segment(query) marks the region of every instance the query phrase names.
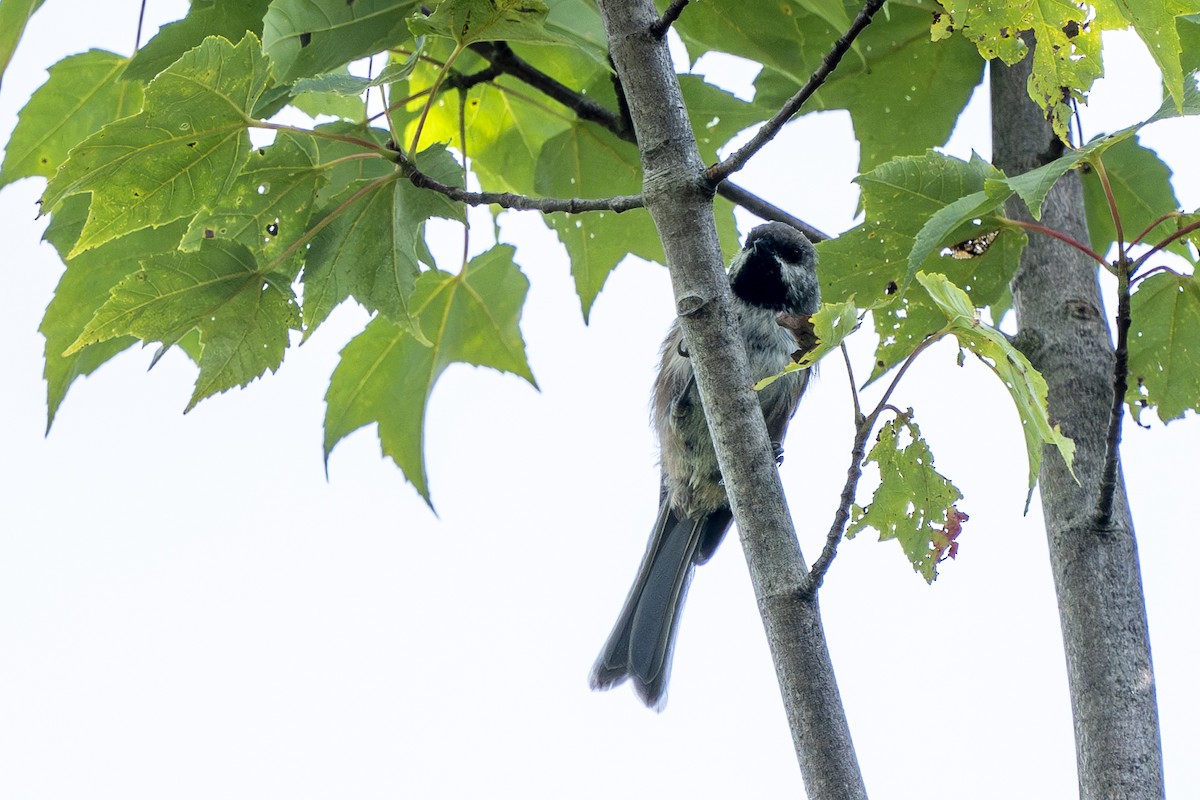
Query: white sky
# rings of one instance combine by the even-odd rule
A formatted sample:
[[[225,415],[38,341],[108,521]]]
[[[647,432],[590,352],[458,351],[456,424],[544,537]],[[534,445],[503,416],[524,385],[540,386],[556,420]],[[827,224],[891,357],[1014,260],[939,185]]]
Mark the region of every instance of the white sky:
[[[128,352],[73,388],[46,438],[39,320],[62,268],[33,217],[42,181],[25,181],[0,192],[6,308],[0,323],[0,798],[721,797],[799,795],[800,779],[746,570],[734,538],[695,578],[676,653],[670,702],[661,716],[644,710],[627,688],[593,695],[585,676],[620,606],[645,544],[657,501],[657,470],[645,402],[657,346],[673,312],[665,269],[630,261],[615,272],[584,327],[563,252],[534,216],[507,215],[501,227],[533,285],[522,324],[540,394],[517,378],[459,365],[446,372],[430,403],[426,453],[437,518],[380,454],[373,429],[360,431],[335,450],[326,482],[320,452],[324,389],[340,348],[365,320],[362,311],[344,307],[271,378],[205,402],[184,418],[195,367],[173,354],[146,375],[151,351]],[[953,348],[941,347],[918,361],[894,402],[913,406],[942,470],[967,494],[960,556],[931,588],[909,571],[895,543],[846,542],[822,592],[828,638],[868,788],[879,798],[1073,797],[1075,767],[1065,672],[1039,508],[1023,519],[1025,457],[1016,415],[997,381],[978,364],[955,368]],[[1158,682],[1169,795],[1182,797],[1200,787],[1196,568],[1200,554],[1189,504],[1200,434],[1193,419],[1146,431],[1127,426],[1124,462],[1139,535]],[[824,114],[795,123],[739,180],[821,228],[838,232],[852,225],[854,156],[844,115]],[[807,555],[813,557],[833,514],[852,435],[845,375],[831,362],[810,391],[793,426],[782,474]],[[21,105],[58,58],[94,46],[129,52],[138,2],[54,2],[36,18],[0,89],[0,137],[6,140]],[[1118,36],[1107,63],[1117,79],[1098,86],[1084,124],[1091,134],[1147,117],[1159,103],[1156,77],[1143,50]],[[1175,168],[1185,208],[1200,204],[1195,120],[1160,125],[1145,136]],[[988,155],[986,95],[979,94],[950,151]],[[183,2],[154,2],[154,24],[182,15]],[[446,253],[460,246],[447,226]]]

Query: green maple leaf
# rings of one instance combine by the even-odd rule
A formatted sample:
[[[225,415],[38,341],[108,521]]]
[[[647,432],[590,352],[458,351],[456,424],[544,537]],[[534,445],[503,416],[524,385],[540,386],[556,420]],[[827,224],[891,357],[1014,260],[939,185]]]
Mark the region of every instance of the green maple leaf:
[[[194,47],[199,46],[207,36],[219,36],[232,42],[241,41],[248,31],[261,38],[264,18],[271,0],[209,0],[205,2],[192,2],[185,18],[162,26],[154,37],[140,47],[130,62],[123,77],[127,79],[149,81]]]
[[[213,210],[204,209],[193,219],[180,244],[182,250],[196,250],[202,240],[215,238],[240,242],[252,251],[261,263],[276,271],[291,275],[299,271],[303,250],[293,246],[305,233],[317,190],[328,181],[327,172],[319,167],[318,149],[313,139],[282,131],[271,146],[254,151],[226,194],[221,197]]]
[[[705,81],[698,75],[680,75],[679,80],[686,107],[703,161],[711,164],[718,160],[718,150],[737,134],[767,118],[770,114],[761,105],[740,100],[736,96]]]
[[[431,500],[423,456],[423,430],[426,406],[434,385],[447,366],[458,361],[517,374],[536,386],[526,360],[519,321],[529,283],[512,262],[513,247],[498,246],[472,260],[458,276],[434,271],[420,275],[410,306],[428,343],[423,343],[408,326],[396,324],[379,315],[344,348],[327,393],[324,446],[326,459],[339,441],[362,426],[377,423],[382,451],[393,459],[427,502]]]
[[[422,226],[429,217],[464,220],[463,208],[437,192],[417,188],[393,170],[382,177],[358,181],[348,185],[317,217],[332,220],[312,239],[306,258],[304,312],[308,336],[346,297],[354,297],[369,310],[378,312],[403,325],[409,320],[409,302],[419,270],[418,254],[423,247]],[[446,149],[436,146],[418,154],[417,165],[426,174],[448,184],[461,185],[461,169]]]
[[[156,229],[148,228],[70,258],[66,255],[78,237],[87,216],[88,199],[86,195],[76,195],[66,199],[51,218],[44,237],[58,250],[66,266],[38,329],[45,338],[45,358],[44,377],[47,384],[47,430],[52,424],[69,388],[76,379],[90,374],[116,355],[137,342],[133,336],[120,336],[102,341],[64,355],[65,351],[76,341],[96,312],[109,298],[113,288],[130,274],[138,270],[138,262],[153,255],[173,252],[177,246],[185,224],[180,221]]]
[[[45,0],[0,0],[0,78],[1,80],[30,19]]]
[[[263,20],[263,48],[273,63],[273,73],[283,83],[331,71],[352,61],[374,55],[411,40],[407,25],[408,18],[420,4],[415,0],[273,0]]]
[[[415,35],[431,35],[454,40],[459,47],[466,47],[474,43],[486,41],[507,41],[564,44],[570,40],[547,28],[545,24],[549,9],[542,0],[442,0],[430,16],[417,15],[409,21],[409,27]]]
[[[137,112],[142,104],[143,92],[140,84],[118,80],[128,59],[102,50],[92,50],[84,53],[67,57],[50,67],[48,80],[32,96],[21,112],[5,151],[3,164],[0,168],[0,187],[19,179],[34,176],[51,177],[66,159],[71,148],[108,123]]]
[[[89,345],[131,335],[145,341],[173,345],[194,328],[200,332],[201,349],[197,382],[187,410],[206,397],[249,382],[280,365],[289,340],[289,331],[300,329],[299,311],[287,277],[276,273],[263,273],[247,248],[234,242],[204,241],[195,252],[173,252],[153,255],[141,261],[141,268],[120,282],[64,355],[71,356]]]
[[[1181,418],[1187,409],[1200,410],[1200,281],[1194,276],[1183,276],[1168,272],[1153,274],[1141,282],[1131,297],[1131,328],[1128,341],[1130,382],[1126,398],[1136,418],[1144,407],[1153,406],[1164,423]]]
[[[250,150],[247,128],[250,113],[268,83],[267,63],[254,36],[249,35],[236,46],[221,38],[209,38],[153,80],[146,90],[144,107],[140,114],[113,122],[79,144],[51,181],[43,198],[43,211],[53,210],[66,196],[84,192],[93,194],[88,219],[70,255],[74,255],[128,233],[194,215],[201,206],[210,206],[232,185]]]
[[[1176,23],[1178,18],[1187,15],[1200,14],[1200,0],[1156,0],[1152,2],[1136,2],[1129,0],[1112,0],[1122,15],[1134,28],[1162,72],[1164,85],[1177,107],[1182,105],[1185,92],[1184,72],[1181,61],[1182,43]]]
[[[535,179],[535,189],[544,196],[593,198],[638,193],[641,186],[640,161],[636,147],[593,125],[579,123],[548,141],[539,154]],[[581,215],[549,214],[546,219],[568,251],[573,275],[585,318],[613,268],[630,254],[661,262],[665,259],[652,219],[643,208],[621,213],[597,212]]]
[[[851,538],[869,527],[878,531],[881,541],[896,539],[915,570],[930,583],[937,578],[938,564],[951,549],[958,525],[966,518],[955,506],[963,495],[950,481],[934,469],[932,454],[912,416],[911,408],[907,414],[884,424],[877,435],[877,442],[865,459],[878,465],[881,481],[867,507],[853,507],[853,518],[845,536]]]

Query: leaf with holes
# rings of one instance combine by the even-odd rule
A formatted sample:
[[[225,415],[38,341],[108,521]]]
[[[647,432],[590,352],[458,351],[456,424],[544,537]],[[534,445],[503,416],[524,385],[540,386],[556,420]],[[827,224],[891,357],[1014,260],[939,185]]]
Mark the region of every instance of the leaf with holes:
[[[49,185],[43,199],[43,211],[51,211],[67,196],[83,192],[92,193],[89,216],[71,256],[136,230],[158,226],[195,214],[200,207],[212,205],[233,183],[250,150],[246,118],[268,84],[267,63],[254,36],[249,35],[236,46],[221,38],[209,38],[157,77],[146,89],[144,107],[140,114],[110,123],[75,147]]]
[[[318,149],[313,138],[282,132],[269,147],[254,151],[227,193],[221,197],[213,210],[204,210],[193,219],[179,247],[184,250],[195,250],[204,239],[219,239],[238,242],[250,249],[265,269],[293,276],[298,272],[304,248],[293,247],[305,234],[316,193],[328,180],[326,172],[318,167]]]
[[[867,528],[877,530],[881,541],[895,539],[914,568],[929,583],[937,578],[938,564],[953,544],[964,516],[955,505],[963,495],[948,479],[936,471],[932,454],[912,416],[911,408],[906,415],[890,420],[881,427],[876,442],[865,461],[876,464],[880,473],[880,483],[866,508],[855,505],[846,535],[850,539]]]

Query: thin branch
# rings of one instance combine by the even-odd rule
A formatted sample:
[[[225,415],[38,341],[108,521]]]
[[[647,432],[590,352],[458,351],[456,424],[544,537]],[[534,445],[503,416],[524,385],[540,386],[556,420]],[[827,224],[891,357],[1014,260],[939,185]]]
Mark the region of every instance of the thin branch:
[[[657,38],[663,38],[673,23],[678,19],[689,0],[672,0],[670,6],[663,12],[662,16],[653,23],[650,28],[651,34]]]
[[[1106,531],[1111,524],[1117,486],[1117,473],[1119,465],[1119,453],[1126,392],[1128,387],[1128,332],[1131,324],[1130,303],[1130,264],[1123,251],[1117,263],[1118,281],[1118,305],[1116,319],[1117,339],[1113,372],[1113,396],[1105,448],[1105,455],[1095,516],[1096,530]]]
[[[641,195],[625,195],[594,199],[574,198],[539,198],[511,193],[473,192],[443,183],[423,173],[402,153],[393,151],[391,155],[402,175],[419,188],[427,189],[440,193],[453,200],[470,205],[498,205],[506,209],[534,210],[544,213],[562,212],[569,213],[580,213],[590,211],[611,211],[617,213],[644,207],[644,201]]]
[[[839,346],[846,368],[851,393],[856,425],[860,425],[863,420],[863,416],[858,392],[852,366],[846,345],[843,341]]]
[[[780,110],[758,130],[750,140],[729,157],[709,169],[706,176],[715,183],[719,183],[744,166],[747,161],[775,137],[787,121],[791,119],[834,70],[855,39],[870,23],[873,17],[884,5],[885,0],[868,0],[845,33],[834,44],[823,60],[821,65],[801,90],[788,100]]]
[[[928,337],[913,350],[901,365],[897,373],[883,394],[878,404],[867,417],[863,418],[858,410],[858,399],[855,391],[856,422],[857,428],[852,450],[851,462],[835,516],[821,553],[810,569],[802,590],[808,596],[814,596],[821,584],[836,555],[838,546],[843,537],[862,472],[862,466],[866,451],[866,444],[880,415],[886,410],[898,411],[888,403],[902,377],[918,355],[949,332],[948,328]],[[853,377],[847,355],[846,360],[848,373],[853,386]]]
[[[381,155],[390,159],[391,151],[379,144],[361,137],[334,133],[320,128],[302,128],[290,125],[269,122],[246,116],[245,123],[250,127],[281,132],[288,132],[301,136],[308,136],[351,144],[377,155]]]
[[[462,47],[456,45],[455,49],[435,78],[435,82],[427,99],[416,125],[409,150],[409,158],[415,157],[426,120],[443,83],[449,75],[452,63],[462,51]]]

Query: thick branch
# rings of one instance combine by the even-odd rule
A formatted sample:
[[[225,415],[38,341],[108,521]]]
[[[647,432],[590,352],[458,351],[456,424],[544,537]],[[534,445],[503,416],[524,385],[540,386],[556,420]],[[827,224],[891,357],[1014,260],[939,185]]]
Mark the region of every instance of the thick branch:
[[[659,231],[670,268],[680,320],[726,489],[735,515],[775,663],[801,769],[810,798],[860,798],[866,796],[820,622],[816,599],[801,592],[807,572],[784,500],[761,408],[752,390],[746,355],[721,257],[711,202],[711,183],[707,180],[666,43],[650,31],[658,16],[651,0],[601,0],[600,4],[613,59],[625,89],[641,152],[646,205]]]
[[[1118,305],[1116,317],[1117,339],[1112,382],[1113,394],[1108,431],[1105,443],[1105,458],[1101,476],[1095,523],[1098,530],[1107,530],[1112,520],[1114,502],[1119,485],[1118,474],[1120,459],[1120,446],[1126,393],[1128,386],[1128,332],[1131,324],[1130,309],[1130,263],[1122,245],[1122,252],[1117,263],[1118,279]]]
[[[821,65],[801,90],[788,100],[778,112],[760,128],[750,140],[729,157],[708,170],[708,177],[715,182],[723,181],[730,175],[739,170],[759,151],[777,135],[787,121],[791,119],[834,70],[855,39],[870,23],[874,15],[884,4],[885,0],[868,0],[847,31],[836,41],[824,58]]]

